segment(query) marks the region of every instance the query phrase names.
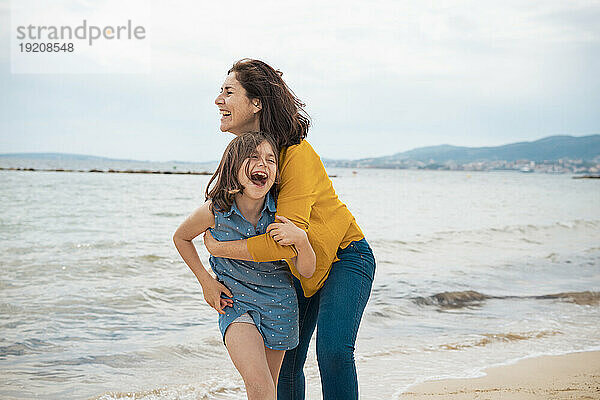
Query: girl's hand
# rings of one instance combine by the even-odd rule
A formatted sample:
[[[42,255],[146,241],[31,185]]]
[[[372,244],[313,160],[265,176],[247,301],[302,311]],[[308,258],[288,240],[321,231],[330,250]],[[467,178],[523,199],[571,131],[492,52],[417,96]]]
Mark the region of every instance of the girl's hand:
[[[211,277],[211,278],[201,283],[203,291],[204,298],[207,303],[218,312],[221,314],[225,314],[224,308],[228,306],[233,306],[233,299],[225,299],[221,297],[221,293],[223,293],[229,297],[233,297],[231,291],[224,285],[222,283]]]
[[[276,216],[276,219],[282,222],[274,222],[267,227],[266,231],[275,241],[281,245],[298,245],[302,243],[308,242],[308,240],[306,232],[297,226],[287,218],[282,216]]]
[[[222,310],[227,307],[233,307],[233,300],[231,299],[227,299],[221,298],[220,301],[220,305]]]

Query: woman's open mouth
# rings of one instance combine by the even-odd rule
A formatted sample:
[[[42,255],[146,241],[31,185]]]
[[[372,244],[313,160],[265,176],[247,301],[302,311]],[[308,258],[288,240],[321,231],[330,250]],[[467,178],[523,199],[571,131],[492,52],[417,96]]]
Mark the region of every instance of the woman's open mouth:
[[[268,175],[264,172],[260,171],[257,171],[252,173],[250,177],[253,184],[257,185],[257,186],[261,187],[265,185],[268,179]]]
[[[226,110],[220,109],[219,111],[221,115],[221,120],[226,119],[224,118],[229,117],[231,116],[231,112]]]

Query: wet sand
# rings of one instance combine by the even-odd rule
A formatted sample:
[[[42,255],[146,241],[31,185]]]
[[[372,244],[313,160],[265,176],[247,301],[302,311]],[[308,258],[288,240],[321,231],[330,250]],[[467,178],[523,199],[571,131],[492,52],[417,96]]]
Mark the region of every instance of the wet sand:
[[[404,400],[439,399],[455,400],[478,399],[494,400],[499,399],[531,400],[566,399],[600,399],[600,351],[575,353],[558,356],[545,356],[521,360],[514,364],[490,368],[485,370],[486,376],[472,379],[456,379],[429,381],[410,387],[399,399]]]

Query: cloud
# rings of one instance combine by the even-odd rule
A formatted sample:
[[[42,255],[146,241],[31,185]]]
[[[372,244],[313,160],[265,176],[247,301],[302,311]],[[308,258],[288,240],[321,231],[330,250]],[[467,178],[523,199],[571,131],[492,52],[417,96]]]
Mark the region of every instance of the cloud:
[[[0,115],[22,134],[9,145],[16,151],[25,151],[32,131],[21,124],[19,118],[36,118],[45,123],[50,138],[60,130],[83,127],[86,119],[92,118],[96,124],[87,127],[91,144],[100,136],[97,131],[114,131],[121,122],[133,136],[149,131],[153,132],[138,151],[158,159],[207,160],[220,158],[219,149],[184,145],[186,140],[199,144],[194,132],[203,132],[204,138],[226,140],[218,131],[218,119],[213,101],[231,63],[244,56],[263,59],[284,72],[284,77],[299,97],[306,102],[315,124],[309,137],[324,157],[353,157],[389,154],[419,146],[446,143],[461,145],[493,145],[515,140],[529,140],[552,134],[594,134],[599,124],[600,80],[596,71],[600,60],[600,28],[594,22],[600,13],[600,4],[583,0],[561,1],[452,1],[440,2],[388,1],[361,2],[357,1],[304,2],[298,3],[232,1],[228,2],[144,2],[143,9],[134,2],[74,2],[67,12],[57,7],[56,13],[81,18],[85,10],[97,10],[100,19],[110,20],[113,5],[130,4],[118,14],[132,19],[147,20],[152,69],[148,74],[133,75],[18,77],[3,73],[0,82],[10,89],[1,96],[8,106]],[[48,112],[47,101],[65,102],[62,118]],[[175,134],[178,140],[170,144],[160,139],[161,132]],[[103,143],[104,155],[110,155],[110,145]],[[6,10],[0,3],[0,18],[5,18]],[[109,112],[98,104],[111,104]],[[18,109],[28,109],[28,115],[18,113]]]

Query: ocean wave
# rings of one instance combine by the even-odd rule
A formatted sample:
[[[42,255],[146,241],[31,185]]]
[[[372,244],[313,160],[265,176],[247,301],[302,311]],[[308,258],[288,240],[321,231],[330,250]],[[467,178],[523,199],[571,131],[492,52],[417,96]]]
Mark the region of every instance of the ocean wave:
[[[92,242],[67,242],[62,245],[68,250],[73,249],[119,249],[125,247],[132,243],[122,240],[100,240]]]
[[[201,360],[214,359],[214,357],[228,357],[220,335],[216,334],[201,339],[192,343],[175,343],[149,347],[143,350],[133,353],[147,360],[163,360],[167,357],[172,357],[180,359],[186,359]]]
[[[166,212],[160,212],[156,213],[152,213],[151,216],[170,217],[181,217],[186,215],[182,213]]]
[[[163,259],[167,259],[167,257],[164,257],[153,254],[145,254],[147,255],[138,256],[137,258],[142,261],[151,262],[153,262],[158,261]]]
[[[494,297],[470,290],[468,291],[460,291],[444,292],[426,297],[417,297],[413,299],[416,304],[421,305],[438,305],[447,308],[459,308],[471,305],[475,305]]]
[[[355,356],[357,361],[363,361],[371,359],[375,359],[381,357],[385,357],[403,355],[409,355],[417,352],[417,350],[401,346],[396,346],[392,347],[388,347],[381,350],[374,351],[369,353],[359,353]]]
[[[0,346],[0,360],[5,360],[9,356],[17,356],[33,354],[38,354],[46,352],[51,352],[62,351],[64,347],[55,345],[47,341],[41,340],[42,339],[30,338],[32,339],[27,339],[22,342],[18,342],[4,346]]]
[[[600,303],[600,292],[585,291],[583,292],[567,292],[537,296],[534,298],[543,299],[559,299],[574,303],[580,305],[596,305]]]
[[[559,221],[549,224],[545,224],[535,225],[531,224],[521,225],[509,225],[501,227],[490,227],[481,229],[463,230],[450,230],[434,232],[423,237],[414,238],[418,240],[398,240],[378,239],[372,240],[372,244],[379,248],[391,248],[414,252],[420,252],[424,251],[422,247],[441,242],[446,242],[450,240],[455,243],[457,240],[462,244],[485,244],[507,235],[513,240],[517,239],[525,243],[536,244],[543,244],[529,236],[536,233],[536,239],[539,234],[547,234],[553,231],[560,232],[583,229],[600,229],[600,220],[587,220],[577,219],[570,221]],[[597,250],[597,248],[593,248],[589,251]]]
[[[593,247],[589,248],[583,251],[586,253],[590,253],[598,251],[600,251],[600,247]]]
[[[200,400],[238,398],[240,394],[245,392],[243,385],[237,382],[224,380],[222,377],[219,379],[209,379],[197,385],[181,385],[165,387],[147,390],[126,392],[106,392],[89,400],[193,400]]]
[[[535,225],[531,224],[521,225],[508,225],[501,227],[493,227],[481,229],[457,231],[453,230],[436,232],[435,235],[445,236],[466,233],[488,233],[492,232],[497,233],[518,233],[525,234],[533,232],[550,230],[551,229],[564,229],[568,230],[584,228],[600,228],[600,220],[587,220],[577,219],[570,221],[559,221],[549,224],[543,224]]]
[[[544,331],[538,331],[515,333],[510,332],[508,333],[481,334],[480,337],[473,340],[457,343],[451,343],[439,345],[438,348],[444,350],[461,350],[469,348],[486,346],[493,343],[505,342],[513,342],[534,339],[538,339],[562,334],[562,332],[554,330],[550,331],[546,330]]]
[[[69,359],[42,361],[38,364],[43,367],[47,367],[66,366],[64,365],[73,366],[95,364],[107,365],[113,368],[131,368],[133,365],[142,363],[146,360],[140,353],[130,353],[128,354],[96,355],[85,356]]]
[[[522,233],[527,233],[531,231],[540,231],[557,228],[571,230],[571,229],[588,228],[600,228],[600,220],[590,220],[576,219],[569,221],[559,221],[549,224],[535,225],[531,224],[523,225],[508,225],[501,228],[491,228],[492,231],[513,233],[517,232]]]
[[[373,309],[368,311],[367,317],[374,320],[382,322],[388,321],[392,318],[410,316],[414,314],[404,307],[398,305],[386,304],[382,304],[380,305],[374,305]]]
[[[409,355],[424,352],[436,352],[450,350],[465,350],[478,347],[483,347],[497,343],[510,343],[530,340],[541,339],[563,334],[563,332],[556,330],[543,330],[539,331],[514,332],[498,333],[485,333],[474,335],[460,342],[445,343],[420,347],[410,347],[402,345],[389,347],[384,349],[374,351],[367,353],[361,353],[357,355],[357,360],[360,361],[385,357],[404,355]]]
[[[600,302],[600,292],[591,291],[571,292],[564,292],[553,294],[526,296],[494,296],[488,295],[472,290],[466,291],[454,291],[438,293],[431,296],[423,297],[416,297],[412,299],[417,305],[432,306],[439,306],[443,308],[459,308],[471,306],[478,306],[488,299],[556,299],[574,303],[580,305],[598,305]]]

